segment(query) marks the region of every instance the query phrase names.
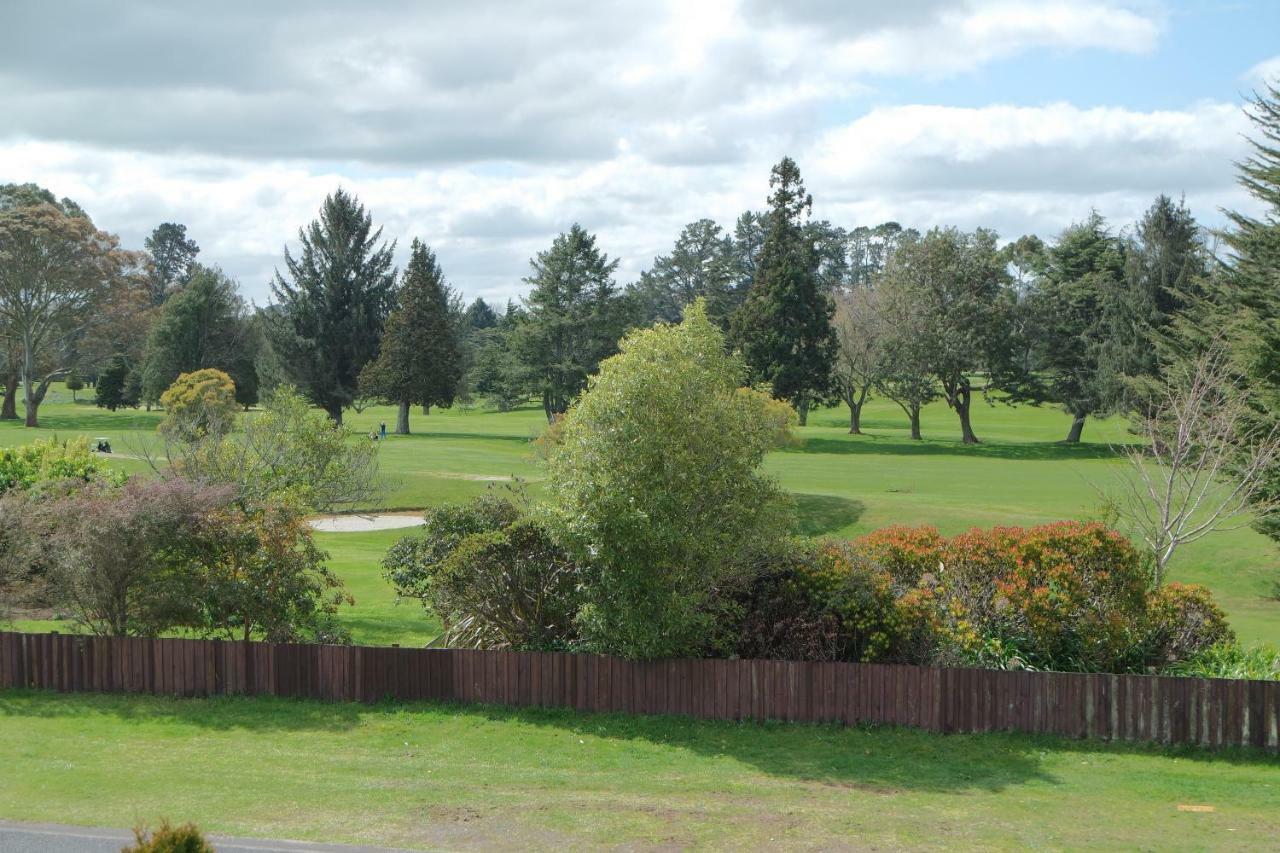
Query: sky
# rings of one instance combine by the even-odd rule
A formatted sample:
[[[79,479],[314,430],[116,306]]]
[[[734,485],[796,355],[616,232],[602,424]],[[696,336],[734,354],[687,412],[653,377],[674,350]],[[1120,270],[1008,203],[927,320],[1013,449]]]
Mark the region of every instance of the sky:
[[[1221,208],[1255,210],[1235,182],[1234,161],[1245,155],[1245,97],[1265,79],[1280,79],[1280,1],[1240,0],[1097,2],[1093,0],[628,0],[432,3],[415,0],[223,0],[217,3],[165,0],[46,0],[0,4],[0,183],[33,181],[80,203],[97,223],[135,249],[160,221],[182,222],[201,247],[200,260],[223,267],[258,305],[269,301],[271,275],[328,193],[341,186],[359,196],[403,262],[414,236],[431,245],[454,288],[499,304],[524,292],[529,259],[575,221],[597,234],[599,248],[619,259],[618,284],[631,282],[671,245],[683,224],[708,216],[729,228],[740,211],[765,207],[770,166],[788,154],[799,163],[818,217],[848,228],[891,220],[922,229],[940,225],[993,228],[1006,240],[1031,232],[1048,238],[1097,209],[1118,229],[1136,220],[1159,192],[1183,197],[1202,223],[1222,224]]]

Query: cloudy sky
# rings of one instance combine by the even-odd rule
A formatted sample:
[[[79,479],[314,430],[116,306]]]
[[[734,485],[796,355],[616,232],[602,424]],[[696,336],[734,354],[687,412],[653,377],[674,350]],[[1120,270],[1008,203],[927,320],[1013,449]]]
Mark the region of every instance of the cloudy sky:
[[[434,246],[452,283],[467,295],[502,300],[522,293],[528,258],[575,220],[599,234],[602,248],[621,259],[620,284],[633,279],[687,222],[707,215],[729,226],[739,211],[764,205],[769,166],[787,153],[798,160],[820,216],[847,227],[893,219],[908,225],[989,225],[1009,239],[1030,231],[1049,236],[1096,208],[1120,225],[1138,216],[1156,193],[1183,194],[1202,221],[1220,223],[1218,208],[1249,206],[1233,182],[1232,160],[1242,154],[1242,97],[1265,76],[1280,76],[1280,2],[1270,0],[1103,3],[1090,0],[726,0],[467,3],[224,0],[220,2],[15,0],[0,5],[0,181],[35,181],[77,201],[132,248],[160,221],[182,221],[202,247],[202,260],[223,266],[260,304],[285,245],[338,185],[356,192],[403,251],[415,235]]]

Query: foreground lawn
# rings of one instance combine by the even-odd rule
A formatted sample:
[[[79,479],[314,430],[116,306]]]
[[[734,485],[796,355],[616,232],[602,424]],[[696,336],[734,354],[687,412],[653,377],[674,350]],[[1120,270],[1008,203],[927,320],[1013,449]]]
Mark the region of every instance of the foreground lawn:
[[[1252,753],[1221,756],[1010,735],[940,736],[906,730],[719,723],[546,711],[423,705],[366,706],[265,699],[166,700],[160,698],[0,692],[0,755],[4,756],[0,818],[129,827],[140,819],[191,820],[214,832],[428,848],[697,847],[748,849],[781,845],[804,848],[1176,848],[1264,849],[1280,838],[1280,760]],[[1179,811],[1179,805],[1212,806],[1213,812]]]
[[[1088,421],[1081,446],[1061,446],[1069,418],[1053,407],[975,405],[974,425],[983,443],[969,448],[959,442],[955,416],[940,402],[923,412],[924,441],[910,442],[902,414],[891,402],[874,401],[866,408],[863,436],[848,436],[846,408],[814,411],[796,447],[770,455],[765,466],[796,499],[801,532],[848,536],[892,524],[933,524],[949,535],[974,526],[1021,525],[1097,515],[1101,492],[1114,489],[1123,464],[1110,448],[1131,439],[1122,420]],[[380,448],[384,508],[419,508],[465,499],[519,477],[537,497],[543,476],[528,443],[546,427],[541,408],[530,406],[511,413],[454,409],[411,414],[412,436],[391,436]],[[1243,641],[1280,644],[1280,602],[1270,595],[1280,576],[1277,547],[1255,532],[1245,529],[1213,536],[1180,551],[1171,568],[1172,579],[1209,585]],[[344,617],[358,642],[419,644],[437,628],[415,605],[396,606],[377,565],[388,546],[407,531],[386,531],[374,534],[329,534],[318,537],[357,599],[356,608]],[[0,445],[16,444],[55,434],[111,437],[119,465],[133,472],[147,469],[136,457],[153,444],[160,413],[131,410],[109,413],[86,402],[72,403],[66,390],[56,385],[41,409],[42,429],[28,431],[18,422],[0,422]],[[395,420],[392,408],[375,407],[347,415],[347,422],[361,434]],[[27,622],[26,629],[68,628],[48,622]]]

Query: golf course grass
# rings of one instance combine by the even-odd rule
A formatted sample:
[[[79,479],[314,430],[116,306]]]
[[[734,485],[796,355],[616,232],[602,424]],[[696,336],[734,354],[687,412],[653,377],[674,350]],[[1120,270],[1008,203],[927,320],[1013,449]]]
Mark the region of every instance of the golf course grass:
[[[694,846],[721,849],[1270,849],[1280,835],[1280,762],[1260,754],[1215,754],[1005,734],[947,736],[900,729],[704,722],[689,719],[420,704],[328,704],[261,697],[188,700],[0,691],[1,817],[20,820],[128,827],[140,821],[193,821],[209,832],[433,849],[683,849]]]
[[[1059,444],[1068,427],[1068,417],[1055,408],[975,404],[974,423],[982,444],[961,445],[955,416],[940,402],[925,409],[923,441],[910,441],[901,411],[885,400],[868,404],[861,436],[849,435],[846,408],[814,411],[796,446],[771,454],[765,467],[795,498],[801,533],[846,536],[893,524],[931,524],[950,534],[975,526],[1036,524],[1067,518],[1096,517],[1104,494],[1115,489],[1123,464],[1111,448],[1131,439],[1123,420],[1089,421],[1080,446]],[[488,488],[505,488],[520,479],[534,498],[540,494],[542,472],[529,444],[546,425],[540,408],[531,406],[509,413],[457,408],[412,414],[410,436],[390,436],[379,450],[384,489],[378,505],[386,509],[414,509],[469,498]],[[1271,596],[1280,577],[1276,548],[1269,540],[1247,528],[1212,535],[1177,552],[1171,579],[1209,585],[1243,642],[1280,644],[1280,602]],[[354,595],[357,604],[343,615],[358,643],[419,645],[433,636],[437,625],[412,601],[397,605],[378,564],[387,547],[409,531],[390,530],[367,533],[323,533],[316,536]],[[77,404],[62,387],[55,387],[42,407],[40,429],[25,429],[20,422],[0,422],[0,444],[26,443],[37,437],[82,435],[111,438],[117,464],[130,471],[145,471],[148,465],[138,458],[155,446],[160,413],[129,409],[112,413],[94,407],[83,391]],[[361,435],[395,419],[391,407],[375,407],[347,415],[347,422]],[[26,621],[18,627],[40,629],[55,623]]]

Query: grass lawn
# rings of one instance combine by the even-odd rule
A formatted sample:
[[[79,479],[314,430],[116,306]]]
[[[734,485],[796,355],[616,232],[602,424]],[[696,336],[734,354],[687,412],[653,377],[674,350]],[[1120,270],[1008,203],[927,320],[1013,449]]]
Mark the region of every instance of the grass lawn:
[[[165,816],[216,832],[428,848],[516,849],[573,847],[758,849],[773,846],[816,849],[977,848],[1267,849],[1280,837],[1280,761],[1258,755],[1219,755],[1012,735],[944,736],[904,730],[722,723],[476,707],[330,704],[260,698],[199,700],[0,692],[1,815],[9,819],[121,826]],[[1179,805],[1212,806],[1213,812],[1181,811]]]
[[[866,408],[863,437],[847,435],[847,409],[813,412],[799,446],[770,455],[765,467],[796,497],[801,530],[815,534],[852,535],[890,524],[934,524],[949,534],[975,526],[1038,523],[1095,514],[1100,491],[1113,487],[1122,464],[1109,448],[1128,439],[1123,420],[1089,421],[1080,447],[1057,444],[1067,431],[1069,418],[1053,407],[977,406],[973,422],[983,444],[967,447],[959,443],[956,417],[939,402],[925,409],[923,420],[925,441],[910,442],[902,413],[890,403],[875,401]],[[412,436],[391,436],[380,451],[386,489],[381,504],[387,508],[415,508],[464,499],[515,476],[528,482],[532,494],[539,494],[541,472],[528,443],[546,424],[540,409],[532,406],[512,413],[436,409],[428,416],[412,413]],[[1275,545],[1248,529],[1215,535],[1180,551],[1171,569],[1172,579],[1206,584],[1213,589],[1243,641],[1280,643],[1280,601],[1267,597],[1280,576]],[[358,600],[346,618],[359,642],[416,644],[432,634],[435,627],[416,606],[395,606],[377,566],[383,551],[405,531],[387,531],[369,534],[326,534],[318,537]],[[0,444],[26,443],[41,434],[109,436],[118,455],[135,456],[153,440],[160,414],[131,410],[109,413],[86,402],[72,403],[69,392],[57,385],[41,409],[42,429],[28,430],[13,422],[0,422]],[[394,410],[379,406],[348,415],[348,423],[365,434],[383,421],[394,425]],[[121,457],[117,463],[130,470],[146,470],[140,460]],[[48,628],[51,623],[23,623],[28,628]]]

